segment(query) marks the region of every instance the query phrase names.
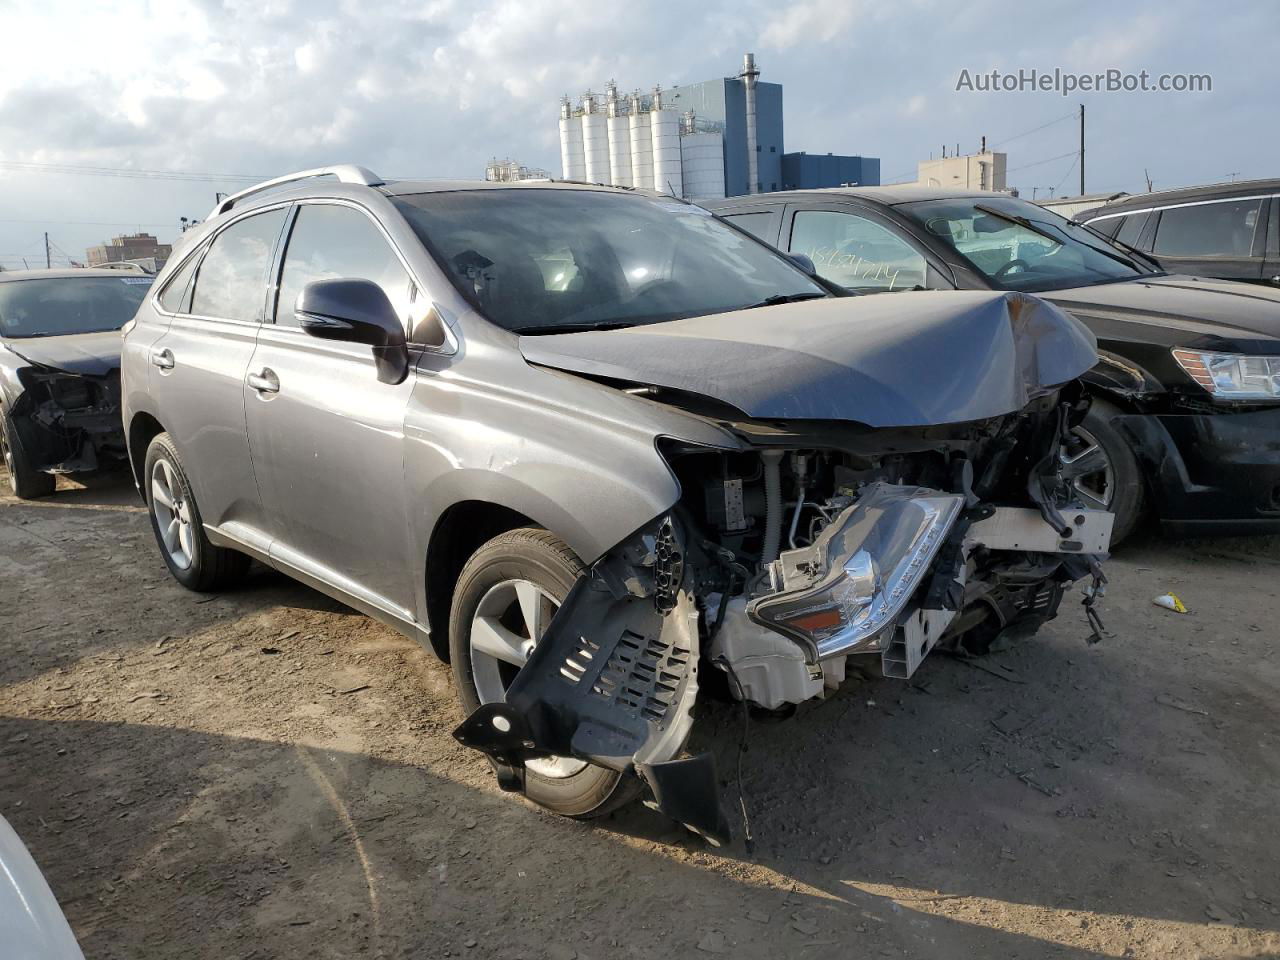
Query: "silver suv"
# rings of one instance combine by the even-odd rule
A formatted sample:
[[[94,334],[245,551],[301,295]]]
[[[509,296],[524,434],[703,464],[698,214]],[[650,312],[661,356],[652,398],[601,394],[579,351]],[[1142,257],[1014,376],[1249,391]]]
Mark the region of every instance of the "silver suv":
[[[699,686],[775,713],[836,691],[852,658],[906,678],[938,642],[981,651],[1004,629],[1033,630],[1056,613],[1066,585],[1084,576],[1098,586],[1111,515],[1078,507],[1058,472],[1058,445],[1086,407],[1074,379],[1097,361],[1092,335],[1058,309],[1027,295],[981,292],[866,298],[842,296],[795,261],[696,207],[659,195],[570,183],[383,182],[362,167],[334,167],[275,180],[224,200],[175,255],[126,331],[121,369],[129,455],[166,565],[192,590],[225,588],[256,558],[417,638],[451,661],[466,719],[454,735],[490,757],[502,785],[567,816],[599,816],[647,787],[662,810],[713,839],[727,835],[709,756],[684,756]]]

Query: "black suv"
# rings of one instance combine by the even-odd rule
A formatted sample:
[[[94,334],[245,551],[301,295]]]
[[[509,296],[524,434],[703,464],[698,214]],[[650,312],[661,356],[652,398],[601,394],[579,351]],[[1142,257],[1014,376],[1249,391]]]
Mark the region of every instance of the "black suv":
[[[1280,286],[1280,180],[1255,181],[1184,188],[1134,196],[1077,214],[1075,218],[1106,236],[1154,256],[1166,271]]]
[[[1120,542],[1148,512],[1174,535],[1280,533],[1280,289],[1168,273],[1148,256],[1043,208],[1004,194],[905,186],[783,192],[714,201],[705,205],[729,222],[791,254],[808,258],[818,275],[856,292],[969,289],[1032,292],[1068,310],[1095,332],[1101,362],[1084,376],[1095,402],[1063,455],[1063,466],[1084,498],[1117,514],[1112,543]],[[1258,217],[1275,216],[1276,198],[1257,199]]]

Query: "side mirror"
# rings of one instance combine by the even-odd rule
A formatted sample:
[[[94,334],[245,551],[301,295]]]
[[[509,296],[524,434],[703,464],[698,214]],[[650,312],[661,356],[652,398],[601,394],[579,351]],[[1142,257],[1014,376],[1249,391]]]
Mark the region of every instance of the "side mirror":
[[[294,310],[299,326],[309,335],[322,339],[371,345],[379,381],[392,384],[403,383],[408,371],[408,354],[403,326],[393,306],[380,286],[370,281],[361,279],[333,279],[308,283],[297,297]]]
[[[790,254],[786,254],[787,258],[802,270],[809,276],[817,276],[817,271],[816,266],[811,258],[805,254],[795,253]]]

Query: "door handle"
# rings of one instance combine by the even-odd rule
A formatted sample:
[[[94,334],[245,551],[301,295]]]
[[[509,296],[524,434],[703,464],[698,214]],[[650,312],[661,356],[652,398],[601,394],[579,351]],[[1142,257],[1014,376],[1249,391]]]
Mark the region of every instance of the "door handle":
[[[1272,277],[1270,282],[1274,285],[1280,286],[1280,274]]]
[[[271,368],[264,368],[261,372],[256,374],[250,373],[247,377],[247,382],[249,386],[260,393],[278,393],[280,389],[279,379]]]
[[[172,369],[175,364],[174,356],[168,348],[157,350],[152,350],[150,355],[151,361],[154,365],[161,369]]]

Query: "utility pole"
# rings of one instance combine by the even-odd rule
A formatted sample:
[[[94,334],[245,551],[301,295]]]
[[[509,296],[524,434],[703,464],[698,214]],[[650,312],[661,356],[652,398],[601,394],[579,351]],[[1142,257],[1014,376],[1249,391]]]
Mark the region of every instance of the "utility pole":
[[[1080,135],[1079,158],[1079,195],[1083,196],[1085,193],[1085,108],[1084,104],[1080,104]]]
[[[48,232],[44,232],[44,241],[46,256],[46,267],[47,269],[51,268],[51,261],[49,237]]]

